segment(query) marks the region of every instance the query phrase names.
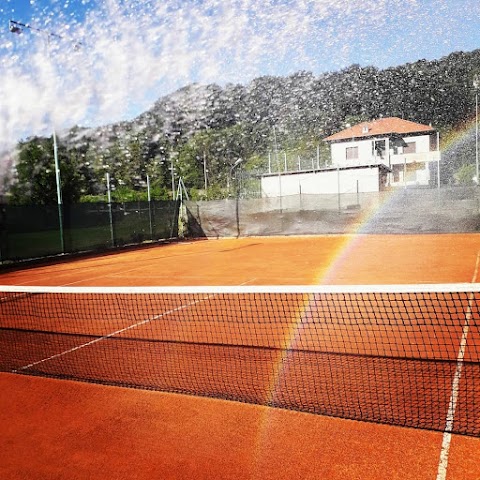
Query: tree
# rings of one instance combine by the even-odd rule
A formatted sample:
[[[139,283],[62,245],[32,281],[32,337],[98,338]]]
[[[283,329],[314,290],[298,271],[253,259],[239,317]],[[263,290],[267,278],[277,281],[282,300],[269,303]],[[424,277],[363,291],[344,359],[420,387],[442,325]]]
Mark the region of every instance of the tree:
[[[105,192],[105,172],[109,172],[113,188],[121,187],[136,193],[144,191],[146,176],[160,189],[172,189],[172,166],[176,180],[181,175],[188,188],[205,189],[204,167],[206,163],[208,185],[220,192],[225,189],[233,163],[239,158],[243,158],[242,169],[259,168],[261,163],[268,164],[268,152],[283,151],[302,158],[316,156],[317,147],[324,148],[323,138],[344,128],[346,124],[393,116],[432,125],[441,131],[443,138],[460,125],[467,126],[474,115],[475,97],[472,80],[480,69],[480,49],[470,53],[457,52],[434,62],[423,60],[382,70],[354,65],[337,72],[329,72],[316,76],[308,72],[298,72],[285,77],[264,76],[254,79],[247,85],[190,85],[162,98],[149,110],[130,122],[121,122],[92,130],[75,126],[63,140],[68,147],[66,154],[59,145],[62,175],[62,191],[67,202],[69,166],[75,166],[74,171],[79,176],[74,185],[81,185],[85,195],[94,195]],[[40,145],[21,144],[25,151],[20,162],[33,162],[42,172],[26,165],[19,167],[16,198],[21,201],[43,201],[44,197],[55,199],[52,146],[38,139],[33,140]],[[471,134],[464,142],[445,149],[442,155],[442,179],[451,181],[460,166],[471,161],[474,140]]]
[[[16,177],[15,182],[11,190],[13,203],[45,205],[57,203],[57,192],[53,145],[53,137],[47,138],[34,137],[25,142],[20,142],[18,147],[19,151],[18,161],[16,167]],[[78,169],[75,155],[70,155],[65,146],[59,142],[57,151],[61,178],[62,203],[67,204],[77,202],[81,196],[83,185]]]
[[[476,182],[475,176],[476,174],[476,166],[473,164],[464,164],[459,168],[455,174],[455,178],[457,182],[462,185],[474,185]]]

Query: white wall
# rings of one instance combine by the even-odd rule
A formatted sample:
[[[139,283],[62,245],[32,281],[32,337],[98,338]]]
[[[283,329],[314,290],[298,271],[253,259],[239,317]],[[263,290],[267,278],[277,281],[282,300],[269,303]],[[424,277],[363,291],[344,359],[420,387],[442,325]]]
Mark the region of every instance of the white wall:
[[[430,152],[430,135],[419,135],[417,136],[406,136],[402,138],[406,142],[416,142],[416,153],[410,154],[404,154],[400,149],[398,154],[394,155],[392,149],[384,154],[383,158],[372,156],[372,148],[373,138],[341,142],[331,144],[331,154],[332,164],[341,166],[362,165],[378,163],[382,163],[388,166],[394,164],[404,163],[406,157],[408,162],[411,161],[420,162],[435,161],[431,158],[434,154],[436,159],[435,152]],[[351,147],[358,147],[358,159],[354,160],[346,160],[346,149]],[[388,145],[388,138],[386,140]]]
[[[383,158],[372,156],[372,144],[374,139],[370,138],[347,142],[348,141],[331,144],[332,165],[346,166],[375,164],[382,163],[387,166],[410,164],[414,163],[418,164],[418,170],[404,178],[403,170],[396,182],[392,174],[389,175],[388,185],[392,186],[415,185],[429,185],[430,181],[430,162],[438,163],[440,156],[440,151],[430,151],[430,135],[418,135],[414,136],[403,136],[404,142],[415,142],[416,146],[415,153],[404,153],[402,148],[400,147],[397,154],[394,154],[392,149],[385,153]],[[358,146],[358,159],[346,161],[346,148]],[[390,142],[386,139],[387,146]]]
[[[357,181],[358,183],[358,192],[379,192],[379,167],[371,167],[373,168],[353,169],[337,169],[306,173],[296,173],[267,176],[262,177],[261,181],[262,193],[262,197],[274,197],[303,194],[324,194],[353,193],[357,192]]]
[[[373,163],[372,150],[372,140],[361,140],[363,141],[340,142],[331,144],[331,156],[333,164],[342,166],[351,165],[364,165],[367,163]],[[351,147],[358,147],[358,158],[356,159],[346,160],[346,149]]]

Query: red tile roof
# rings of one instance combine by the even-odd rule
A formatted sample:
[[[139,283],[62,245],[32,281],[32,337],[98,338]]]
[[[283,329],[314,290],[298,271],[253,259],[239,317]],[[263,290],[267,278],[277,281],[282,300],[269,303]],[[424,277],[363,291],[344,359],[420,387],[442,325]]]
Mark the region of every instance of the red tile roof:
[[[338,141],[348,139],[368,138],[374,136],[379,136],[391,134],[398,134],[402,135],[415,133],[428,132],[434,132],[434,129],[430,126],[425,125],[405,120],[395,117],[389,117],[358,124],[334,134],[324,139],[326,141]]]

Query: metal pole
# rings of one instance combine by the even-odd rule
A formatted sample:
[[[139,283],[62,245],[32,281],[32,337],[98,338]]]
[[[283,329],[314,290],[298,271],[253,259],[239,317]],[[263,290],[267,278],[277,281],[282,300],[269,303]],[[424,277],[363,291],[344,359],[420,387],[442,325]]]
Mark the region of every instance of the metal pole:
[[[475,90],[475,153],[476,175],[476,183],[478,187],[480,185],[479,170],[479,165],[478,132],[478,89],[480,86],[480,77],[476,74],[473,79],[473,87]]]
[[[174,200],[176,199],[175,192],[175,187],[174,170],[174,166],[173,155],[171,155],[171,174],[172,192],[172,199]]]
[[[57,202],[60,206],[62,203],[62,196],[61,187],[60,172],[58,156],[58,152],[57,139],[55,129],[53,131],[53,142],[54,158],[55,168],[56,182],[57,198]]]
[[[276,129],[274,125],[273,129],[274,139],[275,156],[275,160],[278,171],[279,172],[280,172],[280,168],[278,158],[277,137],[276,139]]]
[[[437,163],[437,174],[438,188],[439,190],[441,186],[440,177],[440,156],[441,158],[440,149],[440,145],[439,132],[437,132],[437,150],[438,154]]]
[[[147,181],[147,195],[148,203],[149,219],[149,223],[151,240],[153,240],[153,226],[152,217],[151,198],[150,179],[148,173],[146,177]]]
[[[475,95],[476,103],[476,122],[475,120],[476,126],[476,137],[475,135],[476,143],[475,141],[476,147],[476,182],[478,187],[480,179],[479,176],[479,158],[478,137],[478,92],[477,90]]]
[[[150,179],[148,173],[146,177],[147,185],[147,199],[149,203],[151,200],[150,182]]]
[[[111,198],[110,181],[110,176],[108,172],[106,174],[107,192],[107,198],[108,204],[111,204]]]
[[[205,192],[207,192],[208,185],[207,176],[207,171],[206,154],[204,150],[203,154],[203,158],[204,176],[204,184]]]
[[[279,170],[278,174],[279,186],[279,197],[280,207],[280,211],[282,211],[282,182],[281,173]]]
[[[57,193],[57,200],[59,223],[59,233],[60,237],[61,253],[65,253],[64,233],[63,224],[63,211],[61,185],[61,180],[59,163],[58,156],[58,149],[56,132],[54,123],[52,135],[53,139],[54,166],[55,166],[56,189]],[[47,33],[46,43],[47,55],[50,56],[50,35],[55,35],[53,34]],[[40,29],[39,32],[44,33]]]
[[[108,172],[106,173],[107,193],[108,206],[109,216],[110,227],[111,239],[112,247],[116,246],[115,245],[115,237],[113,220],[113,216],[111,198],[110,180],[110,176]]]
[[[340,174],[340,169],[338,165],[337,167],[337,187],[338,205],[338,210],[340,213],[341,209],[341,193]]]
[[[274,141],[275,152],[275,157],[276,163],[278,170],[279,190],[280,211],[282,211],[282,185],[281,174],[281,170],[278,159],[278,150],[277,146],[276,129],[274,125],[273,127]]]
[[[55,175],[56,179],[57,201],[59,224],[59,233],[60,237],[61,253],[65,253],[64,231],[63,224],[63,213],[62,196],[61,187],[60,172],[58,156],[58,150],[56,133],[54,128],[53,133],[53,147],[54,153]]]
[[[62,253],[65,253],[65,249],[63,225],[63,210],[61,186],[60,168],[59,166],[57,140],[55,126],[53,126],[53,143],[55,170],[56,181],[57,199],[59,222],[59,228],[61,247]],[[46,36],[46,51],[48,56],[50,56],[50,38],[55,37],[64,40],[66,38],[54,32],[50,32],[42,29],[36,28],[31,25],[13,20],[9,20],[9,29],[11,33],[17,34],[21,34],[24,28],[37,32]],[[75,48],[83,44],[80,42],[74,42]]]

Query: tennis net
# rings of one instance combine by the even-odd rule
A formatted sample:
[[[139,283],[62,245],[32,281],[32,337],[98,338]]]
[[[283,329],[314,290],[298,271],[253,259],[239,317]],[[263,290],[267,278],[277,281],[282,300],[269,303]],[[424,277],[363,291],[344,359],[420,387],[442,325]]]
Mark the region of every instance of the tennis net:
[[[20,287],[0,286],[0,371],[47,376],[219,398],[352,419],[480,436],[480,284],[448,284],[442,285],[353,286],[170,287],[148,288]]]

